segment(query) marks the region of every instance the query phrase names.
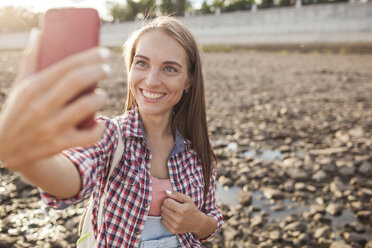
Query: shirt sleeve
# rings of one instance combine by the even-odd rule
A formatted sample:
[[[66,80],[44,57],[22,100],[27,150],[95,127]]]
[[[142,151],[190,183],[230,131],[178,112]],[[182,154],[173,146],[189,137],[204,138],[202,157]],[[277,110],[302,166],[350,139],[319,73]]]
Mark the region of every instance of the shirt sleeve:
[[[97,117],[97,121],[106,125],[106,129],[101,139],[96,144],[89,146],[72,148],[61,152],[70,160],[71,160],[78,170],[81,178],[81,185],[80,190],[76,196],[66,199],[59,199],[39,189],[42,200],[50,207],[57,209],[63,209],[84,199],[90,195],[97,180],[97,175],[100,168],[105,168],[110,162],[113,157],[114,146],[117,146],[118,137],[116,125],[107,117]]]
[[[209,191],[207,195],[206,200],[203,207],[202,212],[209,216],[213,217],[217,222],[217,228],[214,233],[213,233],[207,237],[199,241],[203,242],[202,243],[213,237],[221,230],[223,223],[223,216],[217,207],[216,200],[215,192],[216,190],[216,186],[215,184],[217,171],[216,173],[216,164],[214,161],[213,166],[212,174],[210,182]]]

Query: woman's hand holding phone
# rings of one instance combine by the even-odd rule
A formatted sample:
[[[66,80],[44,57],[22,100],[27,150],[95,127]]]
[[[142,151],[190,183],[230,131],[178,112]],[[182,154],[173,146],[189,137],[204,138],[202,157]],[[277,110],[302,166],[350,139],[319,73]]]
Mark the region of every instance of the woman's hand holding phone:
[[[40,32],[35,29],[32,33],[29,46],[26,50],[20,69],[12,90],[3,106],[0,115],[0,158],[11,170],[19,170],[31,163],[38,160],[55,154],[70,147],[87,145],[97,142],[105,130],[104,126],[98,123],[89,129],[78,129],[78,124],[102,108],[106,99],[106,94],[99,89],[76,98],[83,91],[91,87],[98,81],[106,78],[110,70],[108,65],[104,64],[109,55],[109,50],[105,48],[93,48],[71,56],[58,62],[39,72],[36,72],[38,58],[40,54]]]

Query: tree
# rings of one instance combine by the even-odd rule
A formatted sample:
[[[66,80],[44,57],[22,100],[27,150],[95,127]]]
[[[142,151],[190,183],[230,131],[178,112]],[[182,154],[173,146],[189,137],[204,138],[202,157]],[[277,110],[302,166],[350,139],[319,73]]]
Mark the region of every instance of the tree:
[[[255,0],[232,0],[228,2],[225,2],[225,6],[224,9],[226,12],[231,11],[243,10],[247,10],[250,9],[254,1]]]
[[[113,21],[127,21],[134,20],[140,13],[144,16],[151,16],[155,15],[153,14],[152,13],[155,7],[155,0],[142,0],[138,1],[132,0],[127,0],[125,5],[115,2],[107,2],[107,7],[113,19]]]
[[[211,8],[210,4],[209,6],[206,0],[204,0],[201,6],[201,9],[200,10],[202,14],[207,14],[212,13]]]
[[[192,6],[185,0],[162,0],[162,2],[160,5],[160,9],[162,13],[178,16],[183,16],[185,12],[186,9],[190,6]]]

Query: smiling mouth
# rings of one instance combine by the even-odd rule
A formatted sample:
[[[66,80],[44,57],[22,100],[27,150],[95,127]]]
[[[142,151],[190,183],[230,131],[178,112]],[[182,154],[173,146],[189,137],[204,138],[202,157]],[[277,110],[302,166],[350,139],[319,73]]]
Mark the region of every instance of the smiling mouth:
[[[141,91],[144,97],[151,100],[156,100],[161,98],[166,94],[162,93],[155,93],[147,91],[148,90],[141,89]]]

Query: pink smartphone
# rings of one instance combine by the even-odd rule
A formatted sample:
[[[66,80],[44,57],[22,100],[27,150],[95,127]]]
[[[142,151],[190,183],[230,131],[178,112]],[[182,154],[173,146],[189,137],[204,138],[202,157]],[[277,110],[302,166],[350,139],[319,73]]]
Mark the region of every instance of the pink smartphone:
[[[46,12],[43,20],[41,24],[42,35],[41,42],[41,48],[38,67],[38,70],[42,70],[62,59],[74,54],[99,45],[99,41],[100,21],[98,13],[95,9],[89,8],[61,8],[59,9],[50,9]],[[89,128],[95,125],[94,114],[78,125],[79,129]],[[80,96],[94,91],[97,85],[96,83],[95,85],[83,92],[72,101],[76,100]]]

